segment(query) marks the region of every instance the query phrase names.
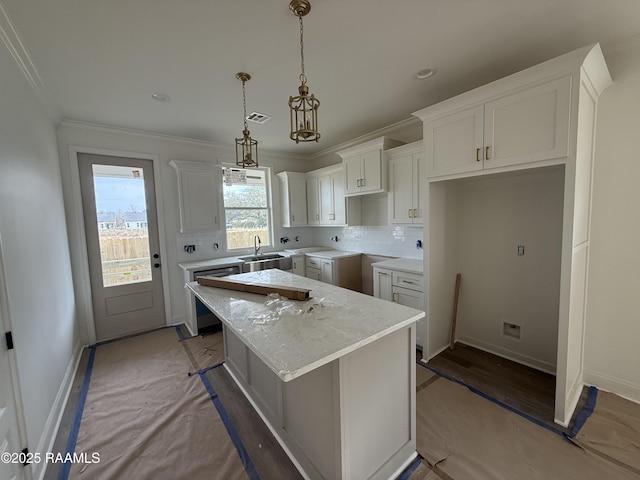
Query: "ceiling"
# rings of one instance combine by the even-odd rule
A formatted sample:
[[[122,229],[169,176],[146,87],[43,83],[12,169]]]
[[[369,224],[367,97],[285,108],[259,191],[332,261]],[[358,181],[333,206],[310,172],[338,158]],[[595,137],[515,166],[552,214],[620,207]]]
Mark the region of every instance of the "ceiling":
[[[242,130],[242,83],[234,75],[242,70],[253,76],[246,86],[248,113],[256,111],[273,117],[265,124],[248,123],[252,136],[259,141],[261,150],[303,155],[315,154],[365,134],[406,119],[416,110],[580,47],[600,41],[604,52],[640,33],[640,0],[311,0],[312,10],[304,19],[305,68],[310,89],[320,100],[319,123],[322,137],[318,143],[296,144],[289,139],[288,97],[297,93],[300,70],[299,24],[284,0],[0,0],[8,19],[30,59],[59,118],[109,125],[209,141],[230,146]],[[436,76],[419,81],[414,73],[426,67],[437,68]],[[172,99],[168,102],[156,102],[149,97],[152,92],[162,92]]]

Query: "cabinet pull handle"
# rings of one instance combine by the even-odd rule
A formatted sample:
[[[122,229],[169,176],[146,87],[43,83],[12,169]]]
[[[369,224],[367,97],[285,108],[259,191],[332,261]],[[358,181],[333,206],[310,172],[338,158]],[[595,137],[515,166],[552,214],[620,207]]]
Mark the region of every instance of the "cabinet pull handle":
[[[408,216],[409,218],[413,218],[412,213],[412,209],[408,209]]]
[[[417,209],[413,209],[413,218],[419,218],[418,216]]]
[[[361,186],[364,187],[366,183],[364,178],[362,179],[361,180]]]
[[[485,149],[485,159],[487,160],[491,159],[490,158],[489,152],[490,146],[486,146]]]
[[[291,218],[292,216],[292,221],[295,221],[295,215],[292,214]]]
[[[379,276],[380,275],[388,276],[390,274],[386,272],[379,272]]]
[[[476,161],[479,162],[481,161],[480,154],[481,149],[479,148],[477,148],[476,151]]]
[[[397,293],[393,293],[392,296],[392,300],[393,302],[397,302],[397,295],[398,295]]]

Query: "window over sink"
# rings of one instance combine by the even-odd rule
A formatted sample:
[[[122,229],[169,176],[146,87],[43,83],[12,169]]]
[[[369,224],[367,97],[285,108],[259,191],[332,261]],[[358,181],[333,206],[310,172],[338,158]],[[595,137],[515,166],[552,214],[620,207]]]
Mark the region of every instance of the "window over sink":
[[[223,197],[227,246],[228,251],[239,250],[245,250],[254,247],[254,241],[256,234],[260,239],[261,247],[272,245],[271,198],[269,176],[269,168],[249,169],[225,168],[223,172]]]

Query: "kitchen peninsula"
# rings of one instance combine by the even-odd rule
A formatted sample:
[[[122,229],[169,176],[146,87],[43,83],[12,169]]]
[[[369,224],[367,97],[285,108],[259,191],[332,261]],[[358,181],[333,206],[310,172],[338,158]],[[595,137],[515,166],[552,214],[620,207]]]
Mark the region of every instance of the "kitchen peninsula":
[[[299,301],[203,286],[193,282],[186,285],[223,323],[226,368],[304,476],[313,479],[383,479],[396,477],[415,457],[415,322],[424,316],[424,312],[279,270],[274,269],[228,276],[227,278],[249,282],[311,289],[309,300]]]

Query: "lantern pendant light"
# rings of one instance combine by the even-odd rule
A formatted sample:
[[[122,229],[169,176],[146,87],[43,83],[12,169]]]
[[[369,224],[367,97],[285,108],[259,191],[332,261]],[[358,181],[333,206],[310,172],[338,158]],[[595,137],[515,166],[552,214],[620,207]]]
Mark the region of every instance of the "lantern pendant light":
[[[243,101],[243,118],[244,122],[243,137],[235,139],[236,149],[236,165],[242,168],[259,166],[258,161],[257,140],[251,138],[247,123],[245,83],[251,79],[251,77],[248,73],[240,72],[236,74],[236,78],[242,81]]]
[[[291,0],[289,7],[290,11],[299,18],[300,28],[301,73],[299,77],[301,81],[297,96],[291,96],[289,100],[290,114],[290,123],[291,127],[290,138],[297,143],[302,142],[318,141],[320,137],[318,130],[318,119],[317,112],[320,102],[313,94],[309,95],[309,89],[306,83],[307,79],[305,75],[304,64],[303,24],[302,17],[308,14],[311,7],[308,0]]]

